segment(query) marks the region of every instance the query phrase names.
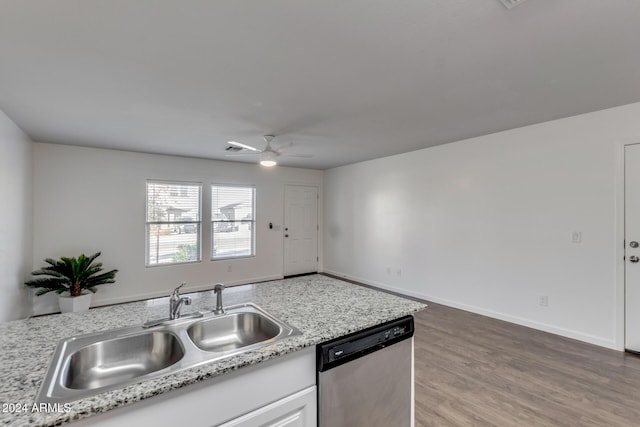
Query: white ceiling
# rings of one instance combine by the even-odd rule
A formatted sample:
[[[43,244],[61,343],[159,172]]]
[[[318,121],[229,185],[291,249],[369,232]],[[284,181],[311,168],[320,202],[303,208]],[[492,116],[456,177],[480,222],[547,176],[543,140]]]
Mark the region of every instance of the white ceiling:
[[[314,153],[313,159],[282,159],[281,164],[322,169],[408,151],[572,115],[640,101],[640,0],[529,0],[508,11],[498,0],[115,0],[0,0],[0,108],[36,141],[222,159],[229,139],[262,147],[262,134],[279,135],[273,145],[293,142],[290,153]]]

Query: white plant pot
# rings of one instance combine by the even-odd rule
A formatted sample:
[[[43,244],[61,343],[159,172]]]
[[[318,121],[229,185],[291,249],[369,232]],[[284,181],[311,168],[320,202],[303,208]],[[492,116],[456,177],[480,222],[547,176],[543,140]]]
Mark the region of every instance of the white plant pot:
[[[92,293],[88,292],[81,295],[77,297],[71,297],[68,293],[64,293],[59,296],[59,303],[60,309],[62,313],[75,312],[79,312],[88,311],[91,304]]]

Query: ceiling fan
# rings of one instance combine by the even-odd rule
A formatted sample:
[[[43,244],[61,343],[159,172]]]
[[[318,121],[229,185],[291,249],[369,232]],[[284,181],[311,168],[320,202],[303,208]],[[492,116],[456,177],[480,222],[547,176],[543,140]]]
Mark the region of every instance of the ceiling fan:
[[[265,148],[261,150],[252,146],[234,141],[228,141],[229,144],[248,151],[242,152],[243,151],[230,154],[225,155],[229,157],[252,155],[259,155],[260,164],[267,167],[271,167],[277,165],[277,157],[282,156],[287,157],[310,158],[314,156],[310,154],[287,154],[284,150],[294,144],[292,143],[286,144],[276,149],[272,148],[271,143],[275,136],[273,135],[264,135],[263,137],[266,143]]]

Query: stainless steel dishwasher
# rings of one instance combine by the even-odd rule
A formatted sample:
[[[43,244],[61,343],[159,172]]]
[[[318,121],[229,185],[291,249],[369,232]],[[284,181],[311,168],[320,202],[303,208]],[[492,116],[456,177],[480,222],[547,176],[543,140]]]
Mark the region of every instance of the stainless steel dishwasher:
[[[412,315],[318,345],[317,350],[318,374],[318,427],[408,427],[412,425],[412,379],[412,338],[414,331],[414,324]]]

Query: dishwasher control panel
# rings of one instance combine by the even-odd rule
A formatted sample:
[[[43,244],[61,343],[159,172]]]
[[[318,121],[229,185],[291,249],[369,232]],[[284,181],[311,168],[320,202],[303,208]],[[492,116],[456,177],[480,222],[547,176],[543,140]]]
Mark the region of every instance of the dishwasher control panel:
[[[322,371],[349,361],[408,338],[412,337],[414,332],[414,324],[412,315],[403,318],[340,338],[335,340],[318,345],[318,370]]]

